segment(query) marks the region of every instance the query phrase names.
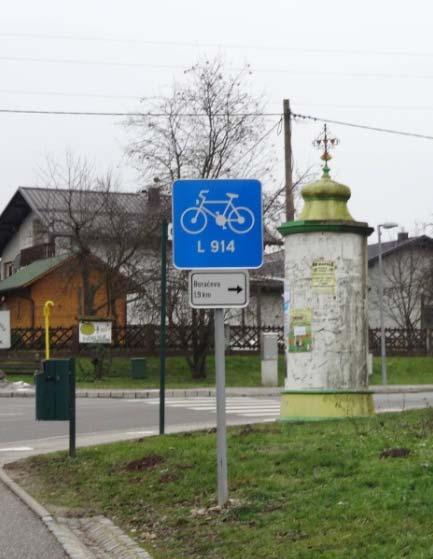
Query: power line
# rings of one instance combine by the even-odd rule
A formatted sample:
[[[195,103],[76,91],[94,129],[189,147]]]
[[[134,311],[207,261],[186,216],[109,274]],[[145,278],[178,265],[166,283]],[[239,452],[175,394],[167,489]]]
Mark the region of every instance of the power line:
[[[164,99],[164,96],[127,95],[100,93],[70,92],[48,91],[22,90],[0,89],[0,94],[23,95],[71,97],[114,99],[149,100],[159,100]],[[321,107],[345,110],[384,110],[433,111],[433,106],[411,105],[370,105],[346,104],[309,103],[298,102],[297,107]],[[270,105],[281,105],[281,101],[271,101]]]
[[[256,143],[238,158],[237,162],[241,161],[243,159],[257,147],[271,134],[273,130],[279,126],[282,120],[282,116],[272,127],[263,134]]]
[[[114,43],[137,44],[152,46],[169,46],[195,48],[217,48],[252,49],[270,51],[279,51],[310,54],[322,54],[326,55],[331,54],[345,55],[374,56],[386,56],[433,57],[433,52],[417,51],[384,50],[341,49],[337,49],[318,47],[305,48],[299,47],[291,47],[284,45],[251,44],[235,43],[212,43],[192,41],[173,41],[147,40],[135,38],[119,37],[86,36],[38,34],[30,33],[19,33],[1,32],[0,37],[34,39],[72,41],[105,42]]]
[[[234,67],[228,68],[234,71],[249,71],[252,73],[277,73],[310,76],[330,76],[338,78],[399,79],[432,80],[433,74],[420,74],[373,72],[343,72],[328,70],[301,70],[286,68],[257,68],[253,69],[248,65],[244,67]],[[185,70],[185,66],[172,64],[160,64],[129,62],[123,62],[77,59],[59,59],[36,57],[22,57],[0,56],[0,61],[11,62],[19,62],[56,64],[79,65],[117,67],[134,68],[138,67],[159,70]]]
[[[163,118],[169,116],[167,113],[159,113],[127,112],[110,112],[88,111],[73,111],[51,110],[23,109],[6,109],[0,108],[0,113],[21,114],[48,115],[82,116],[101,116],[124,117],[148,117]],[[213,117],[226,117],[230,116],[235,117],[256,117],[263,116],[270,117],[281,116],[281,113],[252,112],[248,113],[244,112],[245,113],[214,113]],[[205,113],[179,113],[177,116],[181,117],[192,118],[208,117],[209,115]]]
[[[324,118],[318,116],[298,114],[292,113],[292,115],[295,119],[297,118],[339,125],[355,128],[378,132],[417,138],[424,139],[433,140],[433,136],[424,134],[410,132],[392,129],[377,127],[356,123]]]
[[[316,103],[301,103],[303,102],[297,104],[298,107],[317,107],[338,109],[345,110],[396,110],[400,111],[404,110],[411,111],[411,110],[418,111],[433,111],[433,106],[411,105],[370,105],[348,104],[338,104]],[[276,104],[281,102],[273,102],[271,104]]]
[[[100,98],[113,99],[119,99],[150,100],[162,99],[161,97],[155,96],[126,95],[113,94],[95,93],[66,92],[52,91],[43,91],[21,90],[0,89],[0,94],[23,95],[49,96],[72,97]]]
[[[114,112],[82,111],[35,110],[37,109],[14,109],[0,108],[0,114],[23,114],[65,116],[96,116],[154,118],[164,118],[168,116],[166,113]],[[322,122],[366,130],[423,139],[433,140],[433,135],[423,134],[374,126],[351,122],[338,120],[292,112],[291,116],[295,119],[309,120],[318,122]],[[277,116],[281,119],[276,123],[265,133],[264,137],[271,133],[272,130],[279,125],[282,117],[281,113],[250,112],[252,113],[243,112],[245,113],[216,113],[212,116],[219,117],[225,117],[229,116],[236,117],[257,117],[261,116],[268,117],[273,117]],[[194,118],[207,117],[207,113],[181,113],[177,116],[184,118]]]
[[[100,61],[80,59],[57,59],[37,57],[16,57],[0,56],[0,61],[19,62],[44,63],[55,64],[71,64],[96,65],[117,67],[138,67],[158,69],[185,69],[184,66],[168,64],[166,65],[160,64],[135,63],[107,61]]]

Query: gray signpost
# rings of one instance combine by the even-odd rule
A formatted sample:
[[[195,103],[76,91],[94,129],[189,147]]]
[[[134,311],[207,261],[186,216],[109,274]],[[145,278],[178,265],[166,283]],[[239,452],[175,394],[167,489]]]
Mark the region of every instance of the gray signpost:
[[[176,268],[193,270],[189,276],[189,303],[194,308],[214,309],[215,339],[215,369],[216,379],[218,504],[223,507],[228,500],[227,444],[225,402],[225,357],[224,308],[244,308],[248,303],[249,296],[248,273],[244,270],[261,267],[263,259],[262,185],[256,180],[181,180],[174,183],[172,204],[173,214],[173,261]]]

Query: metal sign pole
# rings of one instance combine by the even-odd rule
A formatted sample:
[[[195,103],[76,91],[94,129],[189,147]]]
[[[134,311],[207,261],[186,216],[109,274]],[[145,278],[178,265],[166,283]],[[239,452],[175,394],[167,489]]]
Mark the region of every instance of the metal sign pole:
[[[161,436],[165,433],[165,384],[166,362],[166,312],[167,290],[167,237],[168,225],[166,220],[164,219],[162,223],[161,238],[161,305],[160,328],[160,393],[159,416],[159,432]]]
[[[228,494],[227,451],[226,423],[225,396],[225,351],[224,328],[224,309],[215,309],[214,313],[215,335],[215,362],[216,384],[216,399],[217,421],[217,467],[218,489],[218,505],[222,506],[226,504],[228,500]]]
[[[215,309],[215,360],[216,382],[218,503],[221,507],[228,502],[226,421],[225,412],[225,352],[224,329],[224,308],[246,307],[248,303],[248,276],[244,270],[260,268],[263,263],[264,242],[263,229],[263,210],[262,187],[260,181],[253,179],[181,179],[172,184],[173,262],[175,268],[192,272],[188,278],[190,307]]]
[[[74,458],[76,455],[76,390],[75,367],[75,358],[70,359],[69,382],[69,457]]]

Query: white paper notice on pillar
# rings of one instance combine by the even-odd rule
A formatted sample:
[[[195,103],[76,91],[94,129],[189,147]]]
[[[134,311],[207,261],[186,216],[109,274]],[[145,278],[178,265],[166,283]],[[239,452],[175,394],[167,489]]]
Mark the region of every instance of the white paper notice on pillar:
[[[189,275],[189,298],[190,306],[194,308],[242,308],[247,306],[249,301],[249,284],[247,271],[192,271]]]
[[[2,310],[4,311],[0,311],[0,349],[9,349],[11,346],[11,340],[10,317],[10,311],[6,310]]]

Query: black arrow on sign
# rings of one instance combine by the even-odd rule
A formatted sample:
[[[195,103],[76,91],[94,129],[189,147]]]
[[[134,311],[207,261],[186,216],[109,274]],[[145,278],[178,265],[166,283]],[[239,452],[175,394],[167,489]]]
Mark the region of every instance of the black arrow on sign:
[[[228,288],[228,291],[234,291],[238,294],[244,289],[241,286],[237,285],[236,287],[232,287]]]

